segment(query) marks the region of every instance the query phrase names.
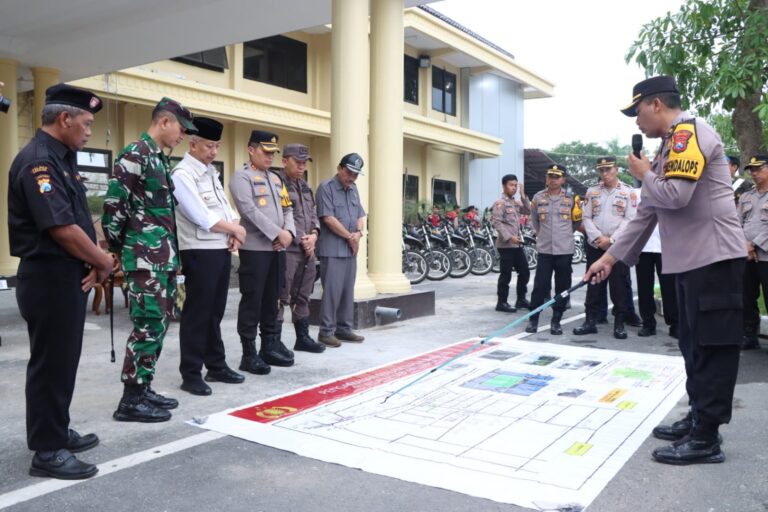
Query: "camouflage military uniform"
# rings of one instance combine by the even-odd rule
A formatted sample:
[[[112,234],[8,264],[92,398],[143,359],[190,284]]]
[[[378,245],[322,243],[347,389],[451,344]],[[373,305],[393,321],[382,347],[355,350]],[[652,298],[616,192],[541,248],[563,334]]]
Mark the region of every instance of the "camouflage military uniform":
[[[104,232],[110,251],[119,254],[127,281],[130,303],[130,314],[134,327],[128,338],[121,379],[125,384],[147,384],[151,382],[173,309],[176,291],[176,271],[180,268],[175,223],[175,210],[169,159],[147,133],[142,133],[140,139],[126,147],[117,158],[105,200],[102,221]]]

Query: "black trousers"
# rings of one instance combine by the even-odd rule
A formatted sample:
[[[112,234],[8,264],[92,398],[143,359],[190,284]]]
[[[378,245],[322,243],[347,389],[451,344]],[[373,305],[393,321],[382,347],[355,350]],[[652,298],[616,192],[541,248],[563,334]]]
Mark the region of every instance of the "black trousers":
[[[241,296],[238,311],[237,330],[241,340],[255,340],[259,327],[262,335],[281,334],[277,324],[278,303],[284,277],[285,261],[285,251],[250,251],[240,249],[239,285]]]
[[[225,312],[231,265],[231,253],[226,249],[180,250],[181,261],[185,279],[186,296],[180,322],[180,372],[183,379],[200,379],[203,363],[209,371],[226,367],[224,344],[221,335],[220,324]]]
[[[87,275],[83,262],[53,258],[36,260],[22,260],[18,269],[16,295],[19,310],[27,324],[30,343],[30,358],[27,366],[26,397],[27,446],[31,451],[55,451],[66,447],[70,420],[69,409],[71,403],[82,346],[84,324],[88,294],[81,291],[81,280]]]
[[[595,285],[591,284],[588,285],[585,303],[586,316],[596,319],[600,316],[601,310],[601,305],[607,303],[606,292],[609,286],[610,297],[614,306],[615,314],[623,316],[627,314],[629,310],[629,302],[630,298],[627,292],[627,277],[629,273],[629,269],[627,265],[619,261],[617,261],[607,279]],[[606,252],[590,245],[586,245],[587,260],[586,265],[588,268]]]
[[[644,326],[656,329],[656,304],[654,296],[654,286],[655,282],[654,273],[658,277],[662,298],[665,323],[669,326],[678,326],[678,310],[676,288],[674,274],[662,274],[662,262],[661,253],[642,252],[635,269],[637,282],[639,312]]]
[[[500,259],[500,272],[497,285],[497,297],[499,303],[504,303],[508,301],[509,293],[509,285],[513,268],[517,272],[516,291],[516,296],[518,300],[525,300],[527,292],[527,287],[530,277],[530,271],[522,248],[498,248]]]
[[[761,262],[747,261],[745,267],[743,282],[744,308],[744,327],[745,333],[752,335],[759,335],[760,317],[758,302],[761,287],[762,287],[765,304],[768,299],[768,262]]]
[[[693,412],[704,425],[716,426],[731,421],[733,394],[737,376],[741,342],[743,335],[743,289],[744,259],[740,258],[717,262],[706,266],[676,275],[679,310],[679,347],[684,359],[687,378],[686,387]]]
[[[555,289],[555,293],[558,294],[570,288],[571,284],[572,267],[571,262],[572,254],[561,255],[541,254],[540,252],[534,279],[534,285],[531,297],[531,307],[534,309],[542,304],[550,298],[553,272],[554,273]],[[558,299],[552,307],[553,311],[563,313],[565,310],[566,302]],[[538,320],[538,314],[531,317],[532,320]]]

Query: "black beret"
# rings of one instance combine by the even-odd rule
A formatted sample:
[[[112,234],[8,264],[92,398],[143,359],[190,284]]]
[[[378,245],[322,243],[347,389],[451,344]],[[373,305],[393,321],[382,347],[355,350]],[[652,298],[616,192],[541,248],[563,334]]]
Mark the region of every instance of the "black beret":
[[[50,87],[46,91],[46,96],[45,105],[63,105],[76,107],[89,112],[95,114],[101,110],[103,105],[101,98],[87,90],[71,86],[63,83],[60,83]]]
[[[275,134],[271,132],[260,130],[252,130],[249,140],[249,145],[260,145],[265,152],[279,152],[278,144],[279,137]]]
[[[665,93],[673,93],[680,94],[674,78],[666,75],[661,75],[647,79],[636,84],[633,89],[633,93],[632,102],[626,107],[620,110],[627,116],[632,117],[637,117],[637,106],[643,98],[656,94]]]
[[[223,130],[223,126],[222,123],[210,118],[196,116],[193,120],[194,125],[197,130],[196,135],[204,139],[212,141],[220,141]]]

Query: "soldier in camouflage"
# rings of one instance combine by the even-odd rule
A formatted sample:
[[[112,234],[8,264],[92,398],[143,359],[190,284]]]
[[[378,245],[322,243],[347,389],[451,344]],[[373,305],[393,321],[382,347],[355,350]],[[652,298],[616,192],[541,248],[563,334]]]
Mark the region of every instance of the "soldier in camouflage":
[[[121,377],[124,387],[124,393],[113,416],[116,421],[159,422],[171,419],[170,410],[178,406],[178,401],[156,393],[150,386],[173,308],[179,258],[175,222],[175,209],[169,159],[163,150],[173,148],[183,141],[185,133],[196,132],[191,113],[179,103],[169,98],[163,98],[153,110],[151,126],[137,141],[129,145],[118,155],[105,199],[102,225],[110,252],[119,256],[127,283],[130,302],[130,314],[134,327],[128,338]]]

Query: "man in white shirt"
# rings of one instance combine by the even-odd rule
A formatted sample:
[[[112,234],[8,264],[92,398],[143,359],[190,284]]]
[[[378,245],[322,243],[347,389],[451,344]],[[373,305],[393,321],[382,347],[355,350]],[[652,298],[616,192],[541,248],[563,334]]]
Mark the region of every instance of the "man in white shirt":
[[[183,382],[180,388],[194,395],[206,396],[213,392],[203,380],[201,370],[204,363],[208,371],[204,380],[210,382],[243,383],[244,377],[227,367],[220,325],[226,306],[231,264],[231,252],[236,251],[245,240],[245,230],[239,223],[226,197],[216,169],[212,164],[218,153],[223,127],[217,120],[196,116],[193,121],[199,132],[190,137],[189,150],[173,171],[172,177],[174,188],[173,192],[178,204],[176,219],[182,268],[185,278],[186,297],[180,324],[180,370]]]

